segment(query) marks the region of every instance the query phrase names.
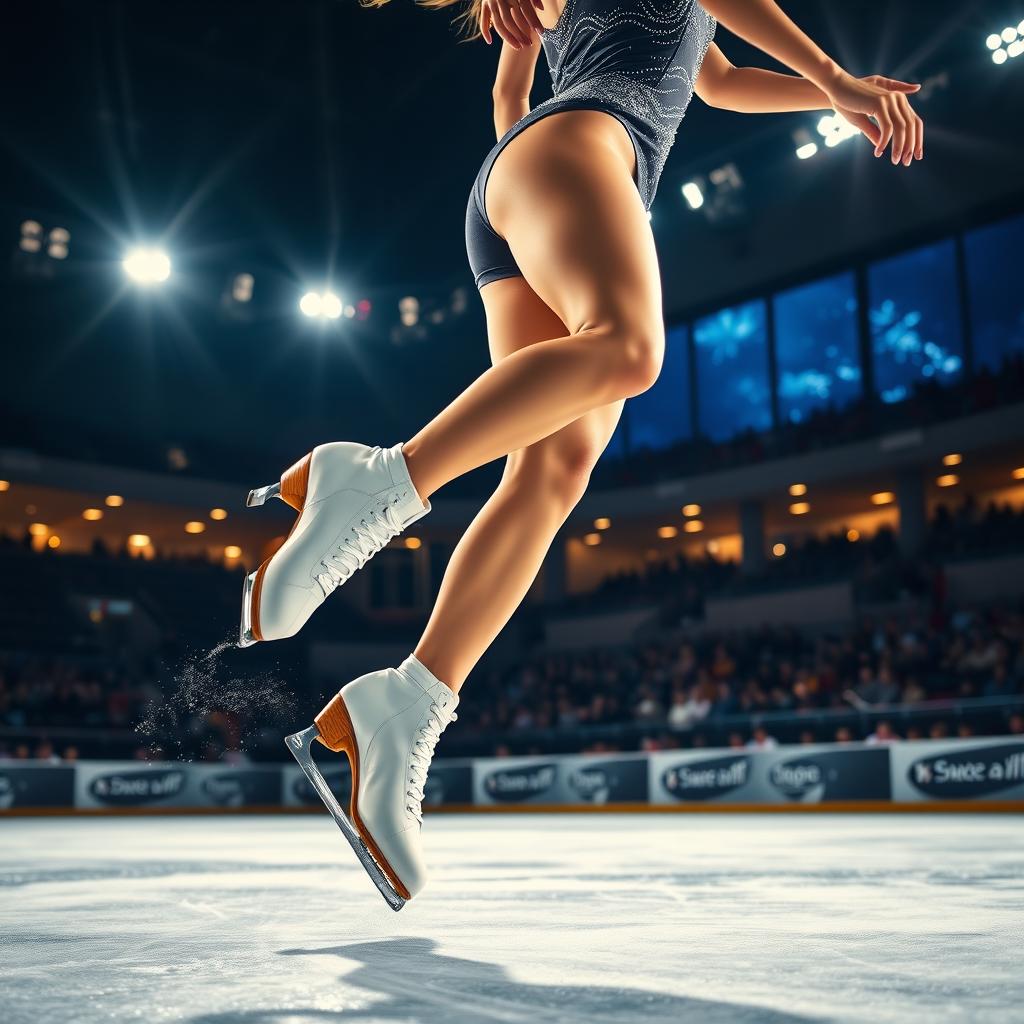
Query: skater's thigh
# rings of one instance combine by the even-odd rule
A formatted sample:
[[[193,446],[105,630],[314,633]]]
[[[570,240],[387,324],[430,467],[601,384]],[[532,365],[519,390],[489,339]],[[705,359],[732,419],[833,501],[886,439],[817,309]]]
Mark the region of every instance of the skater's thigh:
[[[609,326],[642,332],[644,337],[657,339],[662,331],[662,304],[658,263],[649,220],[633,179],[635,157],[629,136],[617,119],[598,110],[563,111],[538,120],[514,138],[497,158],[488,178],[485,201],[491,225],[508,243],[517,264],[531,288],[573,334],[587,327]]]
[[[496,363],[514,352],[538,342],[565,336],[569,333],[564,323],[540,298],[523,277],[500,279],[485,286],[480,293],[486,312],[489,345],[492,361]],[[510,453],[506,462],[506,475],[552,454],[561,461],[585,459],[588,452],[596,459],[608,444],[622,412],[623,402],[619,401],[592,410],[548,437],[524,449]]]

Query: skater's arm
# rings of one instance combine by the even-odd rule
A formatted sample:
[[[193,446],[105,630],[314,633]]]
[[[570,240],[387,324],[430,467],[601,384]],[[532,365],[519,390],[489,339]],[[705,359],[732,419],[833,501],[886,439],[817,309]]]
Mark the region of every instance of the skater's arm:
[[[916,92],[919,86],[876,77],[856,79],[830,57],[785,14],[774,0],[703,0],[703,7],[729,30],[788,66],[821,90],[828,98],[830,105],[875,143],[875,156],[881,156],[890,145],[893,163],[906,163],[923,157],[923,123],[910,107],[906,94]]]
[[[831,103],[825,93],[812,82],[804,78],[751,67],[735,67],[715,44],[711,44],[694,87],[697,95],[710,106],[745,113],[768,113],[831,109]]]
[[[492,94],[494,106],[494,123],[496,134],[499,139],[530,110],[530,93],[533,85],[536,62],[541,47],[539,37],[535,37],[530,44],[519,49],[503,44],[501,50]]]

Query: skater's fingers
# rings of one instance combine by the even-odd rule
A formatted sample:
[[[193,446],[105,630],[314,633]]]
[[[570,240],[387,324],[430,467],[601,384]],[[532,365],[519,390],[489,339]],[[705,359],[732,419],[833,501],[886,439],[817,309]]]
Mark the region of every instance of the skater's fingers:
[[[481,34],[488,46],[492,44],[491,26],[492,22],[490,6],[484,3],[481,8],[480,21],[479,25]]]

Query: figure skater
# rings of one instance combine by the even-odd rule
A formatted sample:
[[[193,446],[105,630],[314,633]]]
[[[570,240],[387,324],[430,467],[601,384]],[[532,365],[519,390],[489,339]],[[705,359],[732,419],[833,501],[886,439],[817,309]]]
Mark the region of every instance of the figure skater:
[[[426,884],[421,839],[423,789],[436,741],[455,713],[464,679],[524,598],[556,533],[586,489],[590,473],[615,429],[625,400],[648,389],[658,377],[665,345],[659,270],[648,214],[664,163],[693,92],[713,106],[746,113],[833,109],[865,135],[879,156],[906,167],[923,157],[923,124],[907,100],[920,86],[877,76],[855,79],[808,38],[771,0],[595,0],[420,0],[432,8],[467,3],[462,16],[475,38],[503,40],[493,92],[497,143],[484,160],[469,197],[466,231],[469,260],[486,312],[492,366],[411,439],[387,449],[346,441],[320,445],[284,473],[278,483],[250,492],[249,506],[277,495],[299,513],[283,546],[245,580],[241,645],[292,636],[327,598],[393,538],[430,511],[430,497],[448,481],[506,455],[503,478],[454,551],[428,625],[414,651],[401,665],[365,675],[344,686],[307,729],[287,741],[386,899],[397,910]],[[313,739],[348,756],[354,777],[349,819],[344,815],[309,756]],[[792,69],[794,76],[732,65],[712,41],[717,22]],[[535,63],[542,46],[550,70],[554,97],[529,110]]]

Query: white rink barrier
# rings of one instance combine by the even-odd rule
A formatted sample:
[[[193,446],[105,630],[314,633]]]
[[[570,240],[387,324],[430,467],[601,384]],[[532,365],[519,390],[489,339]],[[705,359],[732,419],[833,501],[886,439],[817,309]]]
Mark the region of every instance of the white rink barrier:
[[[1008,737],[987,739],[901,742],[885,745],[851,744],[784,746],[769,750],[717,749],[666,751],[650,754],[561,755],[467,760],[439,760],[431,767],[424,804],[435,809],[580,809],[605,807],[636,809],[699,808],[717,804],[736,808],[820,805],[848,809],[972,803],[980,810],[1024,803],[1024,738]],[[0,812],[103,811],[293,809],[321,806],[297,765],[233,766],[227,764],[91,762],[69,765],[0,761]],[[322,759],[323,773],[346,804],[351,780],[344,759]]]

